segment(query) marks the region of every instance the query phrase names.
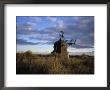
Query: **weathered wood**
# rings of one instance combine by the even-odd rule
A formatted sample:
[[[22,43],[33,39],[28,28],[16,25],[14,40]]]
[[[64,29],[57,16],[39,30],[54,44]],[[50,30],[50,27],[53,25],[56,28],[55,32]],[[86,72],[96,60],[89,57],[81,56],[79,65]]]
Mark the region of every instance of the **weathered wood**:
[[[64,39],[63,32],[61,36],[60,34],[60,39],[54,43],[54,49],[52,53],[53,54],[54,54],[60,58],[58,59],[65,60],[67,59],[68,61],[69,57],[67,50],[67,44],[65,40]]]

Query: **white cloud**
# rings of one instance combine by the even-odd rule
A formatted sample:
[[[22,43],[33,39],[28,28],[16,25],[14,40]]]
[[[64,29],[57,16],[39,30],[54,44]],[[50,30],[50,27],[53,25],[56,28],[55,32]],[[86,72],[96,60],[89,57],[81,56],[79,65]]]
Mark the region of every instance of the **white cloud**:
[[[74,15],[73,20],[79,20],[81,18],[77,16],[76,15],[76,18]]]
[[[56,22],[57,20],[57,18],[48,16],[47,19],[53,22]]]
[[[68,47],[68,51],[71,52],[93,52],[94,50],[94,48],[77,48],[79,49],[76,48]]]
[[[83,28],[83,29],[87,27],[89,25],[82,23],[84,24],[79,24],[79,28]]]
[[[36,26],[38,24],[34,22],[27,22],[27,24],[34,26]]]
[[[89,20],[91,19],[85,19],[81,20],[82,25],[83,24],[86,24],[92,21]]]
[[[64,24],[63,20],[58,20],[58,22],[57,23],[59,28],[62,29],[65,27]]]
[[[43,19],[38,17],[33,16],[28,18],[30,19],[29,20],[32,22],[36,22],[36,23],[41,21]]]

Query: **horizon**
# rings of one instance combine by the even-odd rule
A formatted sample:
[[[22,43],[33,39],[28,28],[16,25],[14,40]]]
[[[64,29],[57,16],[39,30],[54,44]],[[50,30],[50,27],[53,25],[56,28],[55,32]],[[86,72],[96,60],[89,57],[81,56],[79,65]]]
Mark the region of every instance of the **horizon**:
[[[80,49],[75,49],[75,48],[69,48],[67,50],[69,54],[69,55],[83,55],[84,54],[84,55],[90,55],[90,56],[94,56],[94,48],[84,48],[82,49],[81,47]],[[53,49],[50,51],[49,52],[45,52],[45,51],[44,52],[39,52],[40,51],[24,50],[24,51],[17,51],[17,53],[24,53],[24,52],[31,51],[33,54],[42,54],[42,55],[48,55],[48,54],[51,54],[52,51],[53,51]],[[74,49],[74,50],[71,50],[71,49]],[[90,49],[89,51],[88,49]],[[70,49],[70,50],[69,49]],[[86,49],[87,49],[87,50]]]

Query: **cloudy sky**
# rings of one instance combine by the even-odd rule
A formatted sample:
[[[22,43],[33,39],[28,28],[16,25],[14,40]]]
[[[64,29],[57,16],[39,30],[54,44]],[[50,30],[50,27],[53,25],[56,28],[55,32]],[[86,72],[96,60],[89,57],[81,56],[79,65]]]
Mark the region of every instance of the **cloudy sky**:
[[[16,28],[17,36],[16,40],[17,42],[17,51],[25,51],[30,50],[34,52],[41,53],[49,53],[53,50],[53,46],[54,42],[58,40],[59,38],[59,33],[60,31],[64,31],[64,35],[66,40],[76,39],[76,45],[68,47],[68,52],[93,52],[94,50],[94,17],[92,16],[17,16],[16,19]]]

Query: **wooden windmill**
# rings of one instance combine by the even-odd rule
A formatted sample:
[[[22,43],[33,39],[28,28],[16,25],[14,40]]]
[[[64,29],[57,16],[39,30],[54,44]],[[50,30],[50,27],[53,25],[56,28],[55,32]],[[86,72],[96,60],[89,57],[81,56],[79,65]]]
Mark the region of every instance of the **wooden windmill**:
[[[72,45],[75,44],[76,40],[73,42],[72,43],[72,39],[69,43],[67,39],[66,41],[64,38],[64,32],[62,31],[60,31],[60,39],[54,43],[54,49],[52,53],[53,54],[54,54],[60,57],[60,59],[65,60],[65,59],[69,59],[69,55],[67,49],[68,45]]]

